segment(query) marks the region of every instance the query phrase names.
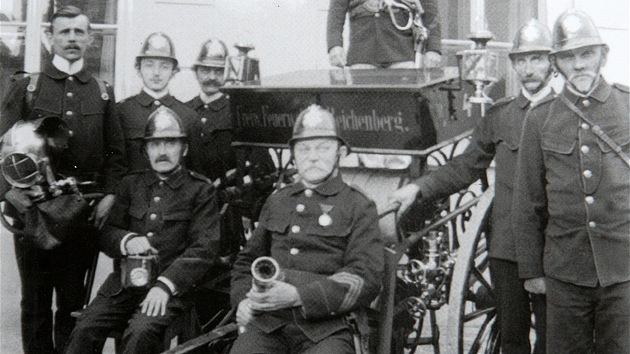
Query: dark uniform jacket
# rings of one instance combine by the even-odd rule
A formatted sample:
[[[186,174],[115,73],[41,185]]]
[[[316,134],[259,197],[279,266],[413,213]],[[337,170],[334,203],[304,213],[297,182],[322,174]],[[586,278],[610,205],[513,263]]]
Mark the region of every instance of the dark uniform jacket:
[[[100,190],[110,194],[115,193],[116,187],[126,170],[124,147],[121,127],[116,115],[114,93],[112,87],[102,82],[98,82],[85,67],[79,72],[71,76],[57,69],[50,61],[39,75],[33,96],[27,94],[27,88],[31,80],[27,77],[14,82],[2,104],[2,117],[0,121],[0,135],[4,135],[18,120],[33,120],[52,115],[61,117],[68,125],[73,134],[69,142],[69,147],[57,161],[56,172],[66,176],[73,176],[80,180],[91,181],[97,179]]]
[[[517,251],[520,278],[530,278],[546,276],[581,286],[606,286],[630,280],[630,169],[608,145],[594,134],[592,126],[584,121],[559,97],[543,103],[531,110],[525,124],[517,169],[513,219],[517,242]],[[580,97],[565,89],[562,94],[619,145],[626,154],[630,153],[630,99],[627,87],[609,85],[603,79],[588,97]]]
[[[303,306],[254,316],[251,324],[268,333],[290,322],[296,323],[310,340],[317,342],[342,328],[347,328],[343,319],[344,314],[369,305],[380,291],[383,268],[383,246],[381,241],[375,204],[361,193],[347,185],[338,176],[328,180],[314,189],[309,189],[299,182],[286,187],[268,198],[260,217],[260,223],[245,247],[239,254],[232,273],[232,304],[236,307],[245,297],[252,285],[250,268],[253,261],[260,256],[270,256],[277,260],[281,269],[285,272],[285,281],[297,287]],[[321,222],[325,209],[332,223]]]
[[[116,196],[116,200],[99,240],[101,250],[114,259],[122,259],[121,242],[126,235],[133,233],[143,236],[147,236],[151,245],[158,250],[160,275],[170,280],[175,286],[177,293],[184,293],[199,282],[214,262],[218,248],[219,232],[218,208],[214,188],[207,178],[183,168],[173,173],[167,180],[161,180],[154,171],[147,171],[131,174],[125,177]],[[121,289],[120,270],[117,266],[102,288],[115,293]]]
[[[226,172],[237,166],[235,153],[231,146],[233,134],[232,127],[232,122],[228,98],[224,95],[216,100],[206,104],[197,96],[185,104],[197,113],[197,119],[199,123],[200,131],[198,132],[199,138],[199,145],[195,146],[200,150],[196,153],[200,158],[192,163],[191,168],[213,180],[224,177]]]
[[[169,94],[159,99],[154,98],[142,90],[139,94],[128,98],[122,101],[117,104],[118,116],[123,129],[127,155],[127,159],[130,171],[146,170],[151,168],[150,164],[143,149],[143,139],[148,118],[159,106],[164,105],[177,113],[181,120],[188,135],[189,147],[189,154],[186,160],[188,161],[196,158],[192,152],[191,146],[195,144],[195,139],[199,132],[198,119],[195,112],[193,111],[184,104]]]
[[[484,175],[492,160],[496,159],[495,188],[495,196],[491,215],[492,225],[492,233],[489,251],[491,257],[512,261],[516,261],[515,244],[510,218],[518,149],[520,136],[525,117],[531,102],[521,93],[518,97],[510,97],[499,100],[480,121],[473,132],[471,140],[464,153],[455,157],[448,163],[426,176],[421,177],[412,183],[418,185],[423,198],[433,198],[447,196],[467,187]]]
[[[381,0],[330,0],[327,24],[327,38],[328,50],[336,46],[343,46],[343,40],[342,36],[346,13],[350,12],[350,40],[347,57],[348,66],[359,63],[378,65],[390,64],[396,62],[415,60],[414,42],[412,29],[401,31],[394,27],[387,8],[378,10],[378,4]],[[423,24],[429,31],[429,37],[426,41],[425,51],[441,52],[441,30],[437,0],[419,0],[425,12],[422,16]],[[405,25],[408,20],[408,12],[396,10],[394,14],[398,24]]]

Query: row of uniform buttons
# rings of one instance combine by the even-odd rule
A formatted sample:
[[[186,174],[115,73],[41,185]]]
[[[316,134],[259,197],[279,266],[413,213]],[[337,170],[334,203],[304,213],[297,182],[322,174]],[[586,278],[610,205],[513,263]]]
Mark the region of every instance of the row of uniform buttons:
[[[299,214],[305,211],[305,205],[300,203],[296,205],[296,210]],[[302,228],[298,225],[293,225],[291,228],[291,232],[296,234],[300,232]],[[289,250],[289,253],[294,256],[299,254],[300,250],[299,249],[294,247]],[[310,197],[313,195],[313,191],[310,189],[305,189],[304,193],[306,197]]]
[[[582,145],[579,150],[584,154],[590,153],[590,149],[588,145]],[[591,170],[586,169],[582,173],[584,177],[590,179],[593,175]],[[594,203],[595,199],[591,196],[585,196],[585,203],[591,205]],[[590,125],[586,123],[582,123],[580,127],[584,130],[590,130]],[[596,222],[591,220],[588,224],[589,228],[596,228]],[[582,101],[583,106],[589,107],[591,103],[588,99]]]
[[[153,213],[149,215],[149,219],[153,221],[155,221],[157,218],[157,214],[155,213]],[[159,203],[161,201],[161,197],[158,196],[154,196],[153,198],[153,202],[155,203]],[[147,232],[147,236],[150,237],[154,236],[156,234],[153,232]],[[164,181],[160,181],[159,184],[159,186],[163,186],[164,185]]]

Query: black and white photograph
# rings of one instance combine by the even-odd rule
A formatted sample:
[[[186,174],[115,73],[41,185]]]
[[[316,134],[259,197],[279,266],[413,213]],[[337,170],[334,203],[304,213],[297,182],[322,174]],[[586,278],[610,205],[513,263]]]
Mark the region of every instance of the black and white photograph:
[[[630,2],[621,0],[0,0],[0,353],[15,354],[440,354],[630,354]]]

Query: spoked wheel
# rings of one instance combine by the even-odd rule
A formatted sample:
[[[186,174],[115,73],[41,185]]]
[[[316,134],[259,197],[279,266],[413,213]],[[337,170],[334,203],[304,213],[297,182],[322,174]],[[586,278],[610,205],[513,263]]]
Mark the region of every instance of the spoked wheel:
[[[500,353],[498,324],[496,320],[496,312],[494,295],[489,272],[489,258],[487,248],[487,234],[489,227],[490,212],[494,195],[494,189],[492,185],[481,197],[472,213],[472,218],[467,224],[465,233],[459,241],[460,247],[457,252],[457,258],[452,280],[448,308],[448,332],[446,336],[447,348],[447,353],[459,354],[464,353],[477,353],[496,354]]]

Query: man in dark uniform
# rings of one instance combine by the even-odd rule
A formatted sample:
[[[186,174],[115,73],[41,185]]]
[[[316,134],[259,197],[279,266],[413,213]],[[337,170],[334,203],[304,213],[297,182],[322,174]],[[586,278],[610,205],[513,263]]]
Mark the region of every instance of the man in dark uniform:
[[[345,184],[338,172],[339,157],[347,152],[348,147],[337,134],[334,118],[331,113],[314,104],[299,114],[294,128],[293,137],[289,142],[300,180],[282,189],[268,198],[260,217],[260,224],[243,250],[239,254],[232,273],[232,304],[237,308],[237,322],[245,328],[232,347],[233,353],[354,353],[352,333],[343,318],[348,313],[368,306],[380,290],[383,267],[383,250],[375,204],[360,192]],[[260,256],[271,256],[276,260],[284,275],[284,280],[275,280],[267,291],[262,292],[252,289],[251,264]]]
[[[157,353],[162,351],[163,339],[166,328],[174,319],[190,309],[191,303],[190,289],[199,282],[215,261],[218,244],[218,209],[215,190],[208,179],[194,172],[187,170],[180,164],[187,151],[186,134],[177,114],[168,108],[160,107],[149,117],[145,135],[145,150],[153,170],[133,173],[124,178],[116,197],[116,201],[99,242],[103,252],[118,261],[115,270],[105,281],[94,300],[82,313],[72,334],[67,353],[100,353],[107,335],[114,329],[125,328],[122,340],[123,353]],[[154,269],[119,267],[121,259],[135,255],[155,254],[159,257]],[[122,283],[127,276],[131,281]]]
[[[194,147],[200,130],[196,113],[174,97],[169,94],[168,84],[178,71],[178,62],[175,56],[173,43],[167,35],[157,32],[148,36],[140,53],[136,58],[135,66],[138,74],[143,82],[143,88],[141,92],[118,103],[117,110],[123,130],[129,166],[130,171],[149,169],[150,165],[143,150],[143,136],[148,117],[160,106],[165,106],[175,111],[182,121],[189,138],[189,143],[191,147],[191,153],[187,159],[196,159]]]
[[[492,226],[489,251],[491,276],[496,295],[501,337],[501,350],[506,353],[531,353],[529,334],[531,325],[530,301],[535,315],[537,340],[534,353],[545,353],[545,297],[538,294],[529,295],[518,275],[515,234],[510,223],[514,188],[513,183],[521,129],[528,109],[537,102],[553,94],[549,84],[552,66],[547,54],[551,51],[551,33],[545,26],[533,19],[518,31],[509,57],[522,86],[520,96],[500,99],[490,110],[487,116],[480,121],[474,131],[470,144],[464,153],[456,157],[446,165],[400,189],[392,196],[392,200],[401,204],[400,212],[405,211],[416,199],[443,197],[458,192],[483,176],[492,161],[496,160],[495,197],[492,212]]]
[[[630,353],[630,203],[630,128],[630,95],[627,87],[606,82],[600,71],[606,62],[608,49],[590,18],[582,12],[571,10],[562,14],[554,24],[552,62],[566,80],[565,89],[556,98],[547,100],[532,109],[526,118],[518,160],[512,217],[516,239],[519,274],[524,281],[525,289],[533,293],[547,293],[547,351],[551,353]]]
[[[328,51],[331,65],[342,67],[346,65],[346,57],[343,47],[343,40],[342,35],[347,12],[349,13],[350,33],[350,40],[347,56],[347,65],[360,69],[385,67],[392,68],[415,68],[414,28],[400,29],[395,26],[394,21],[400,26],[406,25],[409,19],[410,13],[397,7],[387,7],[384,0],[330,0],[327,24],[327,35]],[[422,22],[428,33],[424,39],[422,61],[423,67],[436,67],[441,65],[441,30],[437,0],[418,0],[424,12],[421,16]]]
[[[93,191],[107,194],[96,206],[92,215],[93,225],[101,227],[113,203],[115,189],[126,170],[121,128],[115,114],[115,101],[112,87],[93,76],[85,66],[83,57],[86,49],[92,40],[89,19],[77,7],[69,6],[60,9],[52,15],[47,33],[54,55],[51,61],[45,64],[43,71],[17,81],[12,86],[2,104],[2,118],[0,122],[0,135],[5,133],[19,120],[30,121],[52,115],[62,118],[72,133],[67,150],[55,161],[57,174],[67,177],[72,176],[82,182],[95,182]],[[52,353],[56,350],[61,352],[75,323],[70,313],[83,307],[84,278],[94,253],[90,248],[96,229],[92,229],[70,237],[60,246],[52,250],[43,250],[16,238],[15,246],[22,285],[22,339],[25,353]],[[52,303],[53,289],[57,295],[53,343],[53,324]]]

